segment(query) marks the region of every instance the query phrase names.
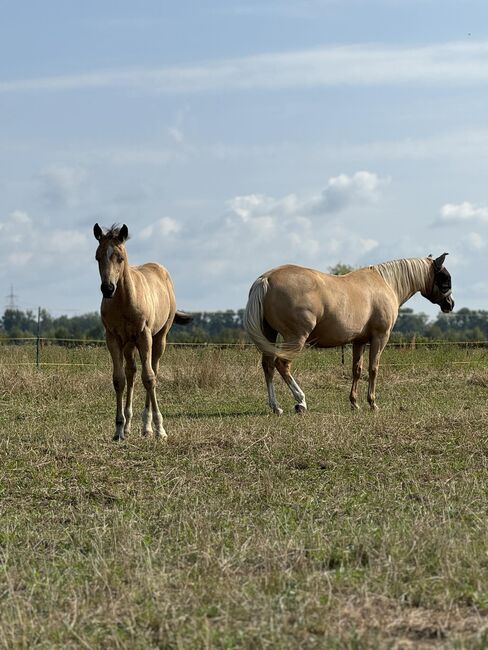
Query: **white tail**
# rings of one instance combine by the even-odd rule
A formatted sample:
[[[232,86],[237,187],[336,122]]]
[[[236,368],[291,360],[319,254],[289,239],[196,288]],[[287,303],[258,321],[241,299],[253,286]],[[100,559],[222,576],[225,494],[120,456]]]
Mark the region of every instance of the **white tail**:
[[[266,337],[263,330],[264,314],[264,299],[268,290],[269,285],[267,277],[260,276],[253,284],[250,290],[248,301],[244,314],[243,323],[246,331],[256,346],[262,353],[286,359],[290,359],[301,351],[301,347],[291,343],[282,343],[274,344]]]

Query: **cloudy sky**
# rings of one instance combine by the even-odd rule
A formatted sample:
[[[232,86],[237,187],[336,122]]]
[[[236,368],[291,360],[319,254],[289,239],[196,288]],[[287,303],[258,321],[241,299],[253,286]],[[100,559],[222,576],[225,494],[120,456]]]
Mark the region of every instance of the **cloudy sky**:
[[[92,224],[126,223],[132,235],[127,247],[131,264],[152,260],[164,263],[173,277],[180,309],[208,310],[244,307],[251,282],[263,271],[288,261],[325,270],[339,261],[357,266],[398,258],[450,252],[447,265],[452,274],[457,307],[488,309],[488,5],[485,0],[151,0],[18,1],[6,0],[0,3],[0,283],[5,305],[12,284],[20,308],[45,307],[54,314],[98,310],[100,298]],[[419,297],[410,306],[435,316],[436,310]]]

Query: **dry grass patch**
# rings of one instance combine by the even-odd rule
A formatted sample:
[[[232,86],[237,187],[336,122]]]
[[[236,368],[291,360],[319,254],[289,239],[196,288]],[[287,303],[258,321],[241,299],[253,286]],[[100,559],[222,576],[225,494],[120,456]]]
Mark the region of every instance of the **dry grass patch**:
[[[379,379],[382,411],[351,413],[347,401],[349,379],[337,356],[310,352],[296,366],[312,410],[305,417],[269,415],[258,357],[253,350],[170,350],[163,359],[159,395],[169,437],[167,444],[140,437],[136,427],[125,443],[112,443],[114,401],[105,350],[86,352],[94,367],[0,367],[0,643],[1,647],[214,648],[484,648],[488,642],[487,470],[488,453],[486,384],[471,379],[486,376],[482,356],[467,357],[462,350],[428,366],[429,351],[415,351],[418,367],[386,366]],[[290,413],[293,400],[281,387],[280,400]],[[142,409],[143,392],[139,382],[135,399]]]

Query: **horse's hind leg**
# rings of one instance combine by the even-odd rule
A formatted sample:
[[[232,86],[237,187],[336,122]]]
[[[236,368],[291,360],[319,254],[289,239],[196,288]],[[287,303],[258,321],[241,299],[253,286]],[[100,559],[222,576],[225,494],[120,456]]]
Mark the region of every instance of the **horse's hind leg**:
[[[273,383],[273,379],[275,368],[275,356],[263,353],[262,358],[262,367],[264,372],[268,396],[268,402],[273,412],[277,415],[282,415],[283,411],[279,406],[277,402]],[[277,331],[271,328],[271,326],[264,320],[263,327],[263,332],[268,340],[273,343],[275,343],[278,335]]]
[[[262,365],[265,377],[266,384],[268,393],[268,399],[269,405],[274,413],[278,415],[282,415],[283,411],[279,406],[276,399],[273,383],[273,377],[275,369],[275,357],[269,355],[263,354],[262,357]]]
[[[152,411],[152,422],[154,425],[156,437],[166,438],[167,435],[164,429],[162,415],[159,409],[156,394],[156,375],[152,366],[152,355],[153,339],[150,331],[147,327],[139,336],[137,344],[141,360],[142,368],[142,379],[146,392],[146,407],[143,414],[144,420],[144,429],[143,433],[150,433],[149,424],[149,407]],[[155,341],[157,346],[157,340],[155,336]]]
[[[380,357],[382,352],[388,341],[389,336],[388,334],[380,337],[373,338],[370,343],[369,360],[369,374],[368,397],[368,401],[372,410],[378,409],[376,402],[375,390]]]
[[[354,342],[353,345],[352,382],[350,397],[351,405],[353,409],[359,409],[357,402],[357,388],[358,382],[361,376],[363,361],[363,355],[365,347],[365,344]]]
[[[295,407],[296,413],[303,413],[307,410],[307,406],[304,393],[291,374],[290,370],[291,366],[291,361],[281,358],[276,358],[275,365],[278,371],[291,391],[296,402]]]

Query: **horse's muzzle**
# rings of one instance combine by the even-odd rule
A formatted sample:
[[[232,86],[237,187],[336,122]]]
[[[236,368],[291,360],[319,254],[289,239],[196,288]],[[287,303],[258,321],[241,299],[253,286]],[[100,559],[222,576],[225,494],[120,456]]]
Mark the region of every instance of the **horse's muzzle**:
[[[449,297],[444,298],[440,304],[441,311],[444,313],[448,313],[451,312],[454,308],[455,303],[451,296],[447,296]]]
[[[114,295],[116,290],[116,286],[112,283],[103,282],[101,285],[101,291],[105,299],[109,299],[113,298]]]

